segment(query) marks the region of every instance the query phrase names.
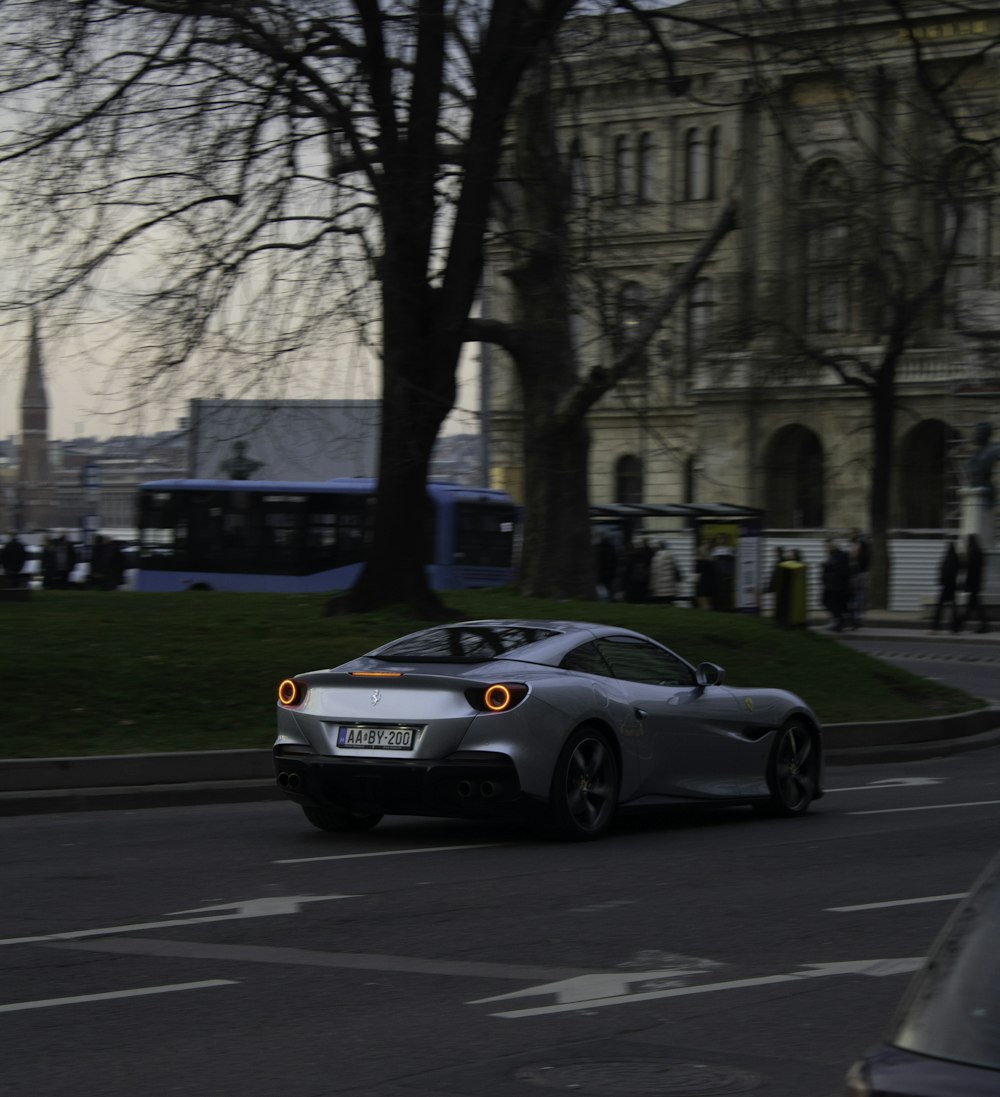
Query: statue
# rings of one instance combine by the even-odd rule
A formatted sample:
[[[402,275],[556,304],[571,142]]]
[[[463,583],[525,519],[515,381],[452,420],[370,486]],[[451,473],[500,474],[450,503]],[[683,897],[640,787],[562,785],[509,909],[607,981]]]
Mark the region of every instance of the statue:
[[[258,461],[246,455],[246,442],[237,440],[233,445],[232,455],[220,464],[220,470],[234,480],[245,480],[250,479],[254,472],[263,466],[263,462]]]
[[[996,503],[996,493],[992,478],[993,465],[1000,459],[1000,445],[991,442],[993,426],[987,422],[980,422],[974,427],[973,440],[976,449],[966,462],[966,470],[968,485],[973,488],[986,488],[985,502],[992,509]]]

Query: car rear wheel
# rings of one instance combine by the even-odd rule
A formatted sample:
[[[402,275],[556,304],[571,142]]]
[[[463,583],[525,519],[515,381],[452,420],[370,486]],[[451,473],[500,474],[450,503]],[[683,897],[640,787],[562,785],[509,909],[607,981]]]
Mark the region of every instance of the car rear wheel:
[[[771,797],[767,801],[753,805],[758,814],[770,817],[791,817],[804,813],[816,797],[818,784],[818,759],[814,735],[807,726],[797,721],[789,721],[778,730],[768,765],[767,779]]]
[[[560,837],[577,841],[599,838],[608,828],[617,808],[619,777],[617,761],[613,750],[605,735],[596,729],[584,727],[574,732],[563,747],[554,769],[549,804],[549,817],[553,828]]]
[[[354,813],[344,810],[313,805],[303,804],[302,809],[309,822],[319,829],[329,832],[357,832],[369,830],[378,824],[383,816],[377,813]]]

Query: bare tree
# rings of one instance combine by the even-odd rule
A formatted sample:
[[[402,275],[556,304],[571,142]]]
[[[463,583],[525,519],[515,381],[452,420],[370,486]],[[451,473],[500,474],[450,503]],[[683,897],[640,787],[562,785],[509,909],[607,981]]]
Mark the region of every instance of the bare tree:
[[[429,458],[439,427],[453,404],[457,362],[481,269],[483,238],[508,112],[523,72],[574,6],[574,0],[503,0],[469,6],[456,0],[269,0],[189,4],[180,0],[52,0],[45,5],[19,0],[5,4],[0,54],[6,229],[20,228],[28,269],[5,287],[8,306],[60,301],[69,309],[97,306],[133,331],[127,354],[139,359],[146,400],[192,370],[217,376],[235,358],[243,385],[251,385],[254,372],[287,373],[333,333],[362,326],[381,357],[383,403],[374,540],[362,577],[342,603],[353,610],[404,602],[427,614],[441,610],[425,579],[422,530]]]
[[[595,216],[596,195],[586,195],[574,174],[573,151],[560,144],[561,119],[579,88],[572,70],[552,51],[540,59],[522,89],[512,128],[510,164],[499,217],[501,227],[494,242],[512,293],[510,317],[470,321],[470,335],[503,348],[510,356],[518,382],[524,480],[523,542],[519,580],[520,591],[528,596],[591,599],[595,596],[588,481],[590,438],[587,415],[624,379],[641,377],[649,347],[719,245],[737,225],[737,198],[731,191],[714,224],[678,270],[656,271],[657,283],[623,339],[617,315],[604,316],[604,340],[617,348],[610,362],[586,363],[574,336],[572,319],[586,297],[594,313],[607,290],[606,239],[599,228],[593,240],[584,225]],[[662,28],[648,25],[645,12],[632,10],[631,17],[647,28],[659,52],[660,77],[668,94],[683,93]],[[616,23],[593,20],[575,29],[601,50]]]

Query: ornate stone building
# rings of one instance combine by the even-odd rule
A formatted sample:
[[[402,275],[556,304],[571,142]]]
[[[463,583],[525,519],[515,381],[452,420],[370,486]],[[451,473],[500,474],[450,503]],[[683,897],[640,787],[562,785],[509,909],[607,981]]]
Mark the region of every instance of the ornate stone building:
[[[892,3],[726,3],[692,0],[669,9],[674,68],[668,72],[644,29],[622,20],[611,31],[582,19],[565,42],[564,86],[556,104],[560,145],[573,164],[578,354],[584,368],[610,363],[634,326],[711,229],[731,193],[738,201],[738,227],[725,237],[648,349],[641,371],[611,391],[591,413],[590,489],[593,502],[726,502],[763,508],[769,528],[820,531],[868,527],[878,415],[893,475],[888,502],[890,528],[939,531],[955,521],[965,442],[976,420],[1000,421],[1000,239],[996,222],[1000,136],[1000,10],[947,3],[908,4],[905,24]],[[494,484],[518,493],[521,444],[514,377],[499,351],[489,354]],[[486,312],[505,317],[511,310],[500,252],[486,281]]]

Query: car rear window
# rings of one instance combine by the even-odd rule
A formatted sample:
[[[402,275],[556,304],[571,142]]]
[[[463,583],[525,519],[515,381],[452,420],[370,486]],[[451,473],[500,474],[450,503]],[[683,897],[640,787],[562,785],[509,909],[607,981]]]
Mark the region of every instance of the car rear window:
[[[401,639],[378,651],[375,658],[388,661],[477,663],[490,661],[513,653],[526,646],[556,634],[555,630],[523,625],[459,625],[436,628]]]

